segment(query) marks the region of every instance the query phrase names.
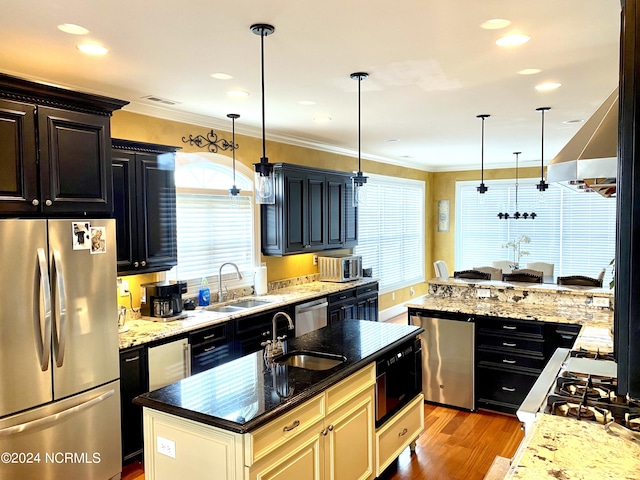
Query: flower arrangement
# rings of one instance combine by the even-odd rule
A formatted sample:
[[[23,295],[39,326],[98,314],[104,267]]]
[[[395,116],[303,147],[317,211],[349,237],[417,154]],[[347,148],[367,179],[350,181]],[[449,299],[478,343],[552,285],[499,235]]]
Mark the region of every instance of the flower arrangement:
[[[512,249],[513,261],[512,268],[519,268],[520,259],[524,256],[530,255],[530,251],[522,250],[522,244],[529,244],[531,240],[529,236],[525,235],[519,235],[517,238],[503,245],[502,244],[502,248]]]

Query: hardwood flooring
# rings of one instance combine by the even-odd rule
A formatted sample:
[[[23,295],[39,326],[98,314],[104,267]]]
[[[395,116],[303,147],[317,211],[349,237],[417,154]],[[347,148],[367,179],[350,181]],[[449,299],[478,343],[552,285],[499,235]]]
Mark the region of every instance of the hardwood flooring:
[[[411,454],[408,448],[402,452],[397,461],[388,468],[380,480],[416,480],[420,479],[455,480],[482,480],[489,469],[496,456],[512,457],[523,437],[519,421],[514,417],[485,411],[469,412],[433,405],[425,404],[425,429],[418,440],[415,454]],[[143,466],[139,463],[125,467],[121,480],[144,480]],[[396,323],[407,323],[407,318],[405,313],[387,321]]]

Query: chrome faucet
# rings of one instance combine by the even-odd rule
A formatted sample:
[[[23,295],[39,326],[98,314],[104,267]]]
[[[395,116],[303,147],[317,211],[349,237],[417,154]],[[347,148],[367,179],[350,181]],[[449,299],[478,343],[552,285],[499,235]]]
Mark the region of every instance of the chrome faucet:
[[[226,265],[230,265],[234,267],[236,271],[237,275],[237,281],[243,278],[236,264],[231,262],[227,262],[222,264],[219,268],[218,281],[218,302],[224,301],[228,293],[223,292],[222,283],[222,268]]]
[[[288,330],[294,330],[294,325],[290,316],[284,312],[277,312],[272,319],[272,339],[262,343],[261,345],[266,347],[264,355],[267,360],[269,360],[283,352],[282,340],[286,339],[286,335],[278,337],[277,334],[277,319],[281,316],[287,319],[288,323]]]

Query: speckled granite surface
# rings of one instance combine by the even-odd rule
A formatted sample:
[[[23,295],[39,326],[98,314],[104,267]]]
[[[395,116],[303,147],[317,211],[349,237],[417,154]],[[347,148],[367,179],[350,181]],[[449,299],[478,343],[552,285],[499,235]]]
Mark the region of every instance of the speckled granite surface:
[[[594,422],[587,422],[545,414],[539,415],[528,438],[528,445],[522,445],[515,456],[510,470],[504,479],[533,480],[549,479],[558,480],[573,480],[640,479],[640,443],[606,431],[603,426]]]
[[[207,326],[258,313],[280,307],[305,301],[378,281],[372,278],[367,278],[356,281],[343,283],[323,282],[316,281],[303,284],[293,282],[286,287],[270,291],[268,295],[238,298],[237,301],[247,299],[261,300],[268,301],[270,304],[243,310],[239,313],[229,314],[218,313],[199,308],[193,311],[184,311],[189,316],[184,320],[178,320],[164,323],[141,319],[127,321],[126,325],[130,330],[119,334],[119,348],[123,349],[161,339]]]
[[[405,304],[407,307],[460,313],[474,315],[529,320],[535,320],[547,322],[580,324],[609,329],[613,323],[613,313],[610,309],[588,308],[581,306],[571,306],[554,303],[544,304],[535,304],[511,302],[474,298],[446,297],[442,298],[431,295],[425,295]]]
[[[604,308],[613,309],[613,290],[606,288],[599,288],[579,286],[561,286],[554,284],[535,284],[515,282],[472,280],[448,278],[450,279],[435,279],[429,280],[429,294],[434,297],[445,298],[457,298],[461,300],[478,300],[478,289],[489,290],[489,297],[482,300],[489,301],[503,302],[532,305],[545,305],[554,304],[560,306],[591,308]],[[603,302],[605,306],[597,306],[596,302]]]

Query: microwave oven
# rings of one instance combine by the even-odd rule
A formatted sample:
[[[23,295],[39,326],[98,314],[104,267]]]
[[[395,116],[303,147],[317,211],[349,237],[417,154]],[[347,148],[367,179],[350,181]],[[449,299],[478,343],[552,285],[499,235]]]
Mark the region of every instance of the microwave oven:
[[[347,255],[349,256],[326,257],[318,257],[319,277],[319,281],[346,282],[356,280],[362,278],[362,257],[359,255]]]

